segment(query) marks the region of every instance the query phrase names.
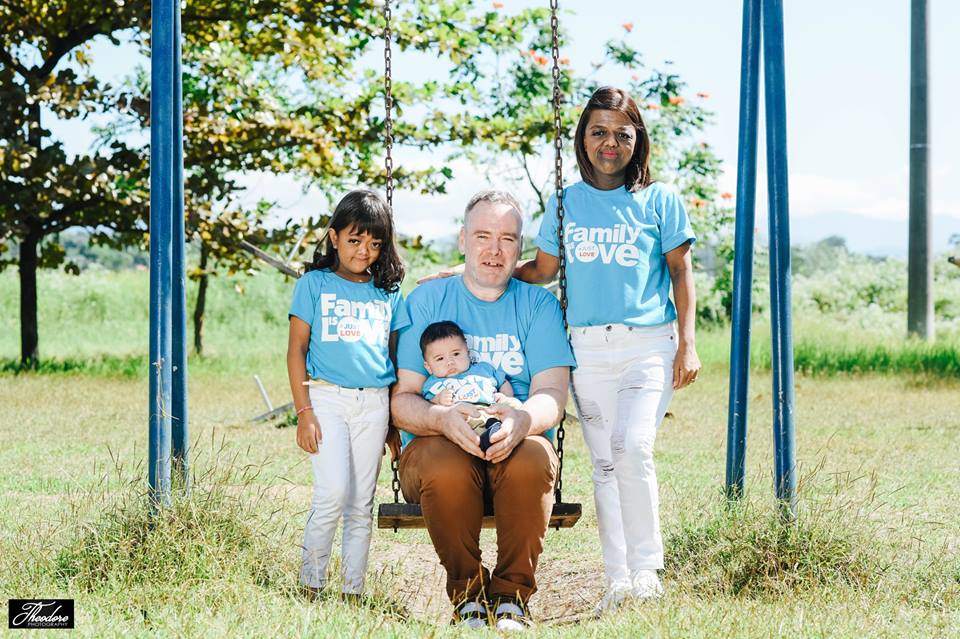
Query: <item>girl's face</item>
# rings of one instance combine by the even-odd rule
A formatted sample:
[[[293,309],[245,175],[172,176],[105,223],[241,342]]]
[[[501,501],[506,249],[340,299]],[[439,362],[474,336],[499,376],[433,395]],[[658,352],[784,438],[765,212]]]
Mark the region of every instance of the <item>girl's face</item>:
[[[624,114],[618,111],[598,109],[591,112],[586,128],[584,139],[586,154],[595,172],[596,186],[603,189],[617,188],[624,184],[626,171],[634,152],[636,144],[636,128],[633,122]]]
[[[368,281],[370,277],[369,269],[379,258],[383,242],[366,232],[361,234],[357,233],[356,226],[352,225],[337,232],[331,228],[329,232],[329,237],[334,249],[337,253],[338,260],[336,273],[346,279],[353,281]]]

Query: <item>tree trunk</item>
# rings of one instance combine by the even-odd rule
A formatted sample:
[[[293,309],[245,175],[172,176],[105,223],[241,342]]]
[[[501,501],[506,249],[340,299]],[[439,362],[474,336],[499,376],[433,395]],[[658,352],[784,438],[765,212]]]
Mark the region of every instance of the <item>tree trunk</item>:
[[[39,237],[31,233],[21,241],[19,249],[21,349],[21,366],[25,369],[36,369],[38,364],[38,326],[37,303],[37,273],[38,263],[37,252],[39,241]]]
[[[209,254],[209,249],[206,243],[202,242],[199,268],[202,272],[199,282],[198,293],[193,314],[194,330],[194,345],[195,351],[198,356],[202,355],[203,348],[202,341],[203,324],[205,308],[205,301],[209,278],[206,270]]]

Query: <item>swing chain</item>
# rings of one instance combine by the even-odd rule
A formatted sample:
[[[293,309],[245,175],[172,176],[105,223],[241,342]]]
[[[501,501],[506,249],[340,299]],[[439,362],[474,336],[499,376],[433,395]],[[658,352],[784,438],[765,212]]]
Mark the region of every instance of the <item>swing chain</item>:
[[[392,212],[393,186],[393,160],[392,156],[393,132],[392,110],[393,106],[392,87],[392,56],[391,43],[392,33],[391,29],[392,15],[390,0],[384,0],[384,15],[385,25],[383,35],[385,45],[384,54],[385,67],[384,82],[385,126],[385,159],[386,181],[385,186],[387,202]]]
[[[398,457],[391,460],[391,466],[393,479],[392,480],[392,488],[394,496],[394,503],[399,503],[400,488],[399,473],[399,457]]]
[[[558,291],[564,327],[569,342],[569,328],[567,318],[567,300],[566,255],[563,236],[564,220],[562,166],[562,153],[563,137],[561,113],[562,96],[560,86],[559,35],[558,0],[550,0],[552,41],[552,68],[553,90],[552,103],[553,111],[555,162],[555,181],[557,216],[557,226],[559,253],[559,270]],[[566,415],[565,409],[557,430],[557,444],[558,470],[555,487],[555,502],[562,503],[563,442],[565,437],[564,426]]]

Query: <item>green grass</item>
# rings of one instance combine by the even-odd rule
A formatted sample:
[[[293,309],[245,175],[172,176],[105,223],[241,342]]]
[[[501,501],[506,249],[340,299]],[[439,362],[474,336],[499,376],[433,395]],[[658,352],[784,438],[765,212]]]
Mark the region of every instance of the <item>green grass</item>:
[[[139,636],[224,637],[458,636],[446,623],[450,611],[443,595],[443,574],[425,531],[375,531],[366,600],[353,607],[332,596],[308,605],[296,590],[300,538],[310,497],[310,470],[289,429],[248,423],[264,407],[250,377],[259,373],[275,403],[286,400],[284,312],[290,287],[279,278],[243,279],[243,296],[227,281],[217,281],[208,335],[209,356],[191,359],[190,415],[193,491],[160,517],[150,518],[144,496],[147,396],[145,373],[128,371],[145,356],[146,274],[88,274],[76,279],[44,273],[41,300],[41,354],[72,363],[27,374],[0,373],[0,590],[9,597],[60,596],[76,599],[78,637]],[[531,604],[541,622],[534,636],[647,637],[960,637],[960,477],[955,456],[960,444],[960,384],[955,375],[912,375],[883,367],[834,375],[798,374],[796,390],[797,449],[801,480],[798,519],[792,526],[781,523],[772,497],[771,384],[761,358],[770,336],[758,321],[753,338],[755,370],[750,381],[747,500],[731,509],[722,498],[729,335],[721,331],[702,334],[699,347],[706,366],[696,387],[678,393],[656,443],[667,563],[664,599],[595,622],[587,615],[601,592],[602,572],[587,452],[575,422],[568,429],[563,495],[584,504],[584,516],[574,529],[548,532],[538,571],[540,589]],[[802,317],[795,324],[798,345],[815,342],[825,354],[850,346],[901,348],[889,336],[821,317]],[[16,358],[15,302],[0,307],[0,358]],[[381,471],[377,501],[392,500],[387,465]],[[495,534],[487,530],[481,543],[487,562],[496,554]],[[16,284],[10,273],[0,276],[0,294],[7,301]],[[76,301],[100,298],[104,312]]]

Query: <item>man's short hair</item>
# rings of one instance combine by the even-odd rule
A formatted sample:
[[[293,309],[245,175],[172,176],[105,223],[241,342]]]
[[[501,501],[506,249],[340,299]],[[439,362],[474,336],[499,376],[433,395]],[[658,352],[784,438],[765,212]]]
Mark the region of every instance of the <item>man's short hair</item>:
[[[470,213],[475,206],[482,202],[506,204],[516,212],[520,220],[522,227],[523,213],[521,206],[515,197],[508,192],[498,190],[491,189],[478,192],[472,197],[466,206],[464,216],[464,226],[467,226]]]
[[[466,338],[464,333],[460,327],[453,321],[440,321],[428,325],[421,335],[420,340],[420,344],[421,352],[425,354],[425,350],[428,345],[439,340],[454,337],[458,337],[466,343]]]

